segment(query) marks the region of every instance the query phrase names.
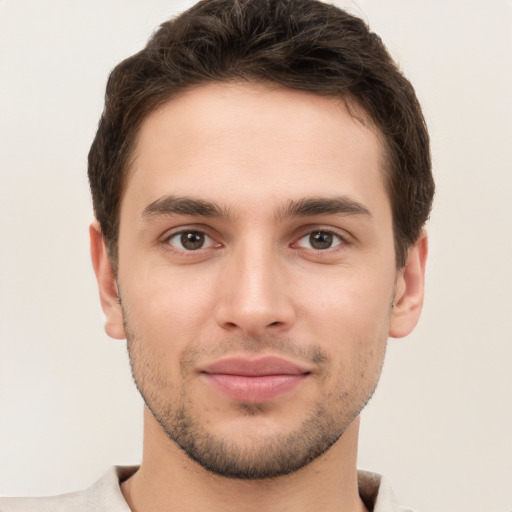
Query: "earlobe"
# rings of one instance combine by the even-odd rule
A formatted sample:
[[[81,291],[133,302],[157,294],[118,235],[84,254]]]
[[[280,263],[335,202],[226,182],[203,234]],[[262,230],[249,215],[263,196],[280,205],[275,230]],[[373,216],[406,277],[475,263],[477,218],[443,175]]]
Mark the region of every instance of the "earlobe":
[[[395,294],[391,316],[389,335],[391,337],[399,338],[408,335],[415,327],[419,319],[423,303],[425,274],[425,268],[428,250],[428,241],[427,234],[424,230],[415,244],[409,248],[407,260],[404,268],[400,270],[395,289]]]
[[[91,257],[93,266],[97,281],[101,304],[104,313],[106,318],[105,325],[105,330],[108,336],[117,339],[124,339],[125,337],[123,318],[121,305],[119,301],[118,294],[117,284],[114,270],[110,261],[99,223],[95,220],[89,227]]]

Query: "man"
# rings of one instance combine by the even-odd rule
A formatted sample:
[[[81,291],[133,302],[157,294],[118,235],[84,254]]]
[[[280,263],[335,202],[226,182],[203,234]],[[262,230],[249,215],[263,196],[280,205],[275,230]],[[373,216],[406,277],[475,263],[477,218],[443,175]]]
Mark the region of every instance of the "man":
[[[143,459],[140,468],[115,468],[88,490],[54,498],[0,500],[0,510],[147,511],[156,510],[401,511],[386,483],[378,475],[356,471],[359,414],[376,389],[388,337],[403,337],[413,329],[421,312],[427,244],[424,225],[428,217],[434,192],[426,127],[412,87],[391,60],[379,38],[358,19],[330,5],[312,0],[205,0],[159,28],[144,50],[117,65],[109,78],[103,115],[89,155],[89,176],[97,221],[90,227],[91,253],[109,336],[127,340],[133,376],[145,402]]]

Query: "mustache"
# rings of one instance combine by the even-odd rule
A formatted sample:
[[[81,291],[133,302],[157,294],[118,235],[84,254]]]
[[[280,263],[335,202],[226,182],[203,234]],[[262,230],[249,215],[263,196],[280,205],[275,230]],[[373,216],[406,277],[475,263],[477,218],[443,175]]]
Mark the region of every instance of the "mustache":
[[[309,363],[321,368],[328,364],[331,359],[327,352],[317,345],[313,344],[302,344],[290,337],[280,336],[273,334],[263,334],[258,336],[235,336],[221,340],[207,340],[191,344],[184,352],[180,364],[182,371],[195,367],[199,361],[206,359],[214,360],[236,352],[254,356],[270,352],[274,355]],[[119,292],[119,299],[121,306],[124,326],[129,353],[136,349],[136,337],[131,328],[126,309],[120,298]]]
[[[245,353],[251,355],[258,355],[270,352],[275,355],[295,359],[312,364],[316,366],[324,366],[329,360],[329,356],[321,347],[312,344],[306,345],[301,345],[291,338],[283,337],[278,337],[274,335],[264,335],[260,336],[244,336],[228,338],[218,342],[207,342],[192,346],[187,349],[181,362],[183,368],[193,367],[200,361],[206,358],[211,359],[217,359],[233,353]]]

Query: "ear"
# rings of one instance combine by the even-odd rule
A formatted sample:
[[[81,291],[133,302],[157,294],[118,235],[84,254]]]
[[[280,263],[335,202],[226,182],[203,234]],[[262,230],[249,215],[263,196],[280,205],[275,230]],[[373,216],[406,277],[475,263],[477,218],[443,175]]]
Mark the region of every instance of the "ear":
[[[124,339],[125,335],[122,311],[118,296],[118,289],[114,270],[110,261],[107,249],[104,241],[99,223],[96,221],[91,224],[89,229],[90,239],[90,246],[92,262],[98,285],[100,297],[101,305],[106,318],[105,325],[105,330],[108,336],[117,339]]]
[[[419,319],[423,303],[425,274],[425,268],[428,250],[428,240],[426,231],[422,231],[421,235],[415,244],[409,248],[406,264],[399,272],[395,289],[395,295],[391,317],[389,333],[389,337],[399,338],[408,335],[415,327]]]

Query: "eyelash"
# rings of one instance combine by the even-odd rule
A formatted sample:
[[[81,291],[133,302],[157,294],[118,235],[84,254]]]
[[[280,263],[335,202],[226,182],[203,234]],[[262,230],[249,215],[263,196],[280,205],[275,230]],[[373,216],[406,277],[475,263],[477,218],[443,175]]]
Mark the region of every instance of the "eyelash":
[[[292,247],[296,247],[314,251],[316,253],[320,254],[334,251],[339,250],[344,246],[349,245],[348,237],[344,236],[337,232],[330,229],[326,229],[318,228],[316,229],[312,229],[303,234],[297,241],[292,244]],[[308,239],[311,243],[311,237],[317,234],[327,235],[332,238],[333,245],[322,249],[318,249],[310,245],[310,247],[302,247],[298,244],[301,240]]]
[[[164,236],[163,243],[167,250],[171,250],[186,255],[193,255],[205,250],[221,248],[223,244],[216,242],[215,237],[210,235],[203,227],[191,227],[186,229],[181,229]],[[297,238],[289,246],[293,248],[308,250],[320,255],[327,254],[340,250],[351,243],[349,237],[331,229],[313,228],[308,228],[308,231],[304,232]],[[187,234],[195,234],[204,236],[209,241],[208,246],[202,246],[196,249],[188,249],[184,247],[178,247],[170,241]],[[334,245],[321,249],[317,249],[313,247],[304,247],[299,245],[300,241],[315,234],[322,234],[332,237]]]
[[[169,248],[169,246],[174,250],[180,251],[182,253],[187,253],[192,254],[197,252],[203,249],[207,249],[221,247],[221,244],[215,241],[214,237],[210,236],[204,229],[198,228],[191,228],[187,229],[182,229],[176,232],[174,232],[166,236],[163,241],[165,245]],[[172,240],[187,234],[194,234],[201,235],[210,240],[208,247],[201,246],[195,250],[193,249],[188,249],[182,246],[183,247],[177,247],[171,243]]]

